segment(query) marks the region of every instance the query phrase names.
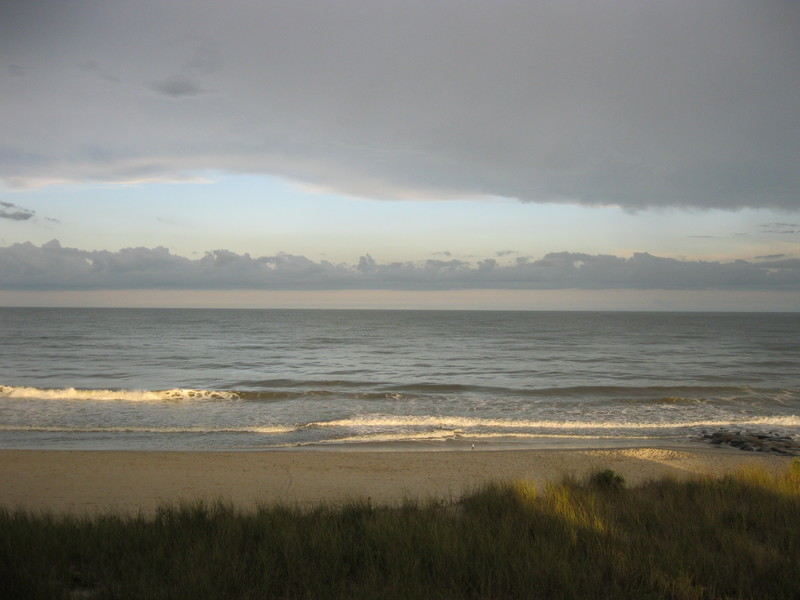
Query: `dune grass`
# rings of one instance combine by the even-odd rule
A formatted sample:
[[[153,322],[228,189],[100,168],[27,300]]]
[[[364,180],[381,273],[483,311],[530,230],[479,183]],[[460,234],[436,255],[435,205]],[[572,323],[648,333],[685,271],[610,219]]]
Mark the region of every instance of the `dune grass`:
[[[730,476],[697,478],[686,481],[662,479],[628,489],[620,474],[604,470],[583,481],[567,479],[540,489],[526,482],[490,484],[450,503],[406,502],[399,506],[376,506],[367,501],[310,508],[277,505],[243,513],[226,504],[195,504],[161,508],[154,516],[59,516],[0,510],[0,598],[530,598],[770,598],[800,598],[800,459],[787,472],[773,477],[760,470],[746,470]]]

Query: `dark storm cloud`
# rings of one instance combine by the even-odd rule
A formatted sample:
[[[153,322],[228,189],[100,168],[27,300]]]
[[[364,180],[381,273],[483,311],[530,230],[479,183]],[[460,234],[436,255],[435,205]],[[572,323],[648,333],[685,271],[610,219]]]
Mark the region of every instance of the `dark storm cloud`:
[[[152,82],[149,86],[156,92],[175,98],[193,97],[205,94],[210,91],[203,88],[199,82],[205,75],[215,72],[219,68],[217,51],[210,48],[201,46],[196,46],[179,71],[158,81]]]
[[[0,219],[5,219],[19,221],[29,220],[35,216],[35,212],[15,205],[12,203],[0,201]]]
[[[420,263],[402,262],[381,262],[366,254],[355,264],[335,264],[290,254],[258,257],[221,250],[206,252],[201,258],[191,259],[173,255],[165,248],[127,248],[117,252],[89,251],[63,247],[55,240],[41,246],[26,243],[0,248],[0,289],[12,290],[63,289],[241,289],[312,290],[364,289],[417,290],[494,289],[561,289],[800,290],[800,260],[776,256],[760,262],[738,260],[729,263],[679,260],[638,253],[629,258],[566,252],[550,253],[539,259],[521,257],[510,264],[500,264],[494,257],[472,262],[458,260],[428,260]]]
[[[785,258],[788,256],[784,253],[780,253],[778,254],[774,254],[758,256],[754,257],[757,259],[770,260]]]
[[[76,66],[79,71],[87,75],[101,79],[110,82],[117,83],[121,82],[118,78],[105,71],[97,61],[91,60],[86,60],[77,64]]]
[[[783,235],[800,233],[800,224],[796,223],[776,222],[763,224],[761,226],[762,230],[766,233]]]
[[[277,174],[345,193],[379,197],[505,196],[525,201],[620,205],[633,210],[655,206],[800,208],[800,69],[800,3],[789,0],[725,0],[520,2],[515,0],[405,0],[401,2],[295,0],[291,2],[232,0],[106,2],[101,0],[5,2],[0,27],[0,94],[0,177],[22,186],[56,180],[126,181],[136,177],[168,178],[203,169]],[[97,77],[78,76],[74,64]]]
[[[206,92],[196,84],[185,77],[177,76],[172,76],[159,81],[154,82],[150,85],[154,90],[162,94],[176,98],[197,96]]]

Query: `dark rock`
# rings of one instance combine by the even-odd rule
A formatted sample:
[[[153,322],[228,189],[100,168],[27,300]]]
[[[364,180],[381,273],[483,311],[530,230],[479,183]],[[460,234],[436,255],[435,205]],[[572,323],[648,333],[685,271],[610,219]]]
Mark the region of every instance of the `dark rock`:
[[[699,437],[714,445],[726,444],[744,451],[772,452],[777,454],[791,456],[800,456],[800,441],[788,436],[779,434],[775,432],[763,432],[739,430],[721,430],[709,434],[706,430]]]

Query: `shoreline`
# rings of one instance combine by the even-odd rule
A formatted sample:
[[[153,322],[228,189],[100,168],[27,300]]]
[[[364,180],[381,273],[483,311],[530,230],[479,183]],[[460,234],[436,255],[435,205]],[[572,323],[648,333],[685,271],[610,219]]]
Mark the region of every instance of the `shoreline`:
[[[542,485],[569,475],[580,478],[601,469],[611,469],[623,476],[630,485],[665,476],[721,475],[745,466],[760,466],[771,472],[784,471],[793,457],[694,444],[582,449],[404,450],[360,450],[316,449],[310,451],[272,450],[223,451],[101,450],[0,450],[0,508],[79,514],[117,513],[128,514],[151,514],[161,505],[202,500],[206,502],[224,501],[246,510],[265,504],[284,503],[304,505],[341,502],[361,498],[384,504],[396,504],[407,498],[449,500],[489,481],[527,480]]]

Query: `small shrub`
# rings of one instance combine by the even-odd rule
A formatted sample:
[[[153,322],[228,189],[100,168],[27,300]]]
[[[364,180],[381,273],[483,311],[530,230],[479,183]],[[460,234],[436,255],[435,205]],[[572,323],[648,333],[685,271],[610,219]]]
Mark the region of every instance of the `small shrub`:
[[[625,488],[625,480],[623,476],[610,469],[605,469],[591,475],[589,479],[590,484],[599,489],[608,490],[620,490]]]

